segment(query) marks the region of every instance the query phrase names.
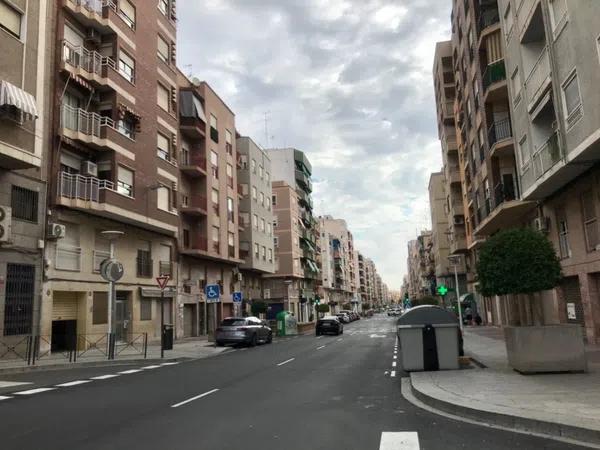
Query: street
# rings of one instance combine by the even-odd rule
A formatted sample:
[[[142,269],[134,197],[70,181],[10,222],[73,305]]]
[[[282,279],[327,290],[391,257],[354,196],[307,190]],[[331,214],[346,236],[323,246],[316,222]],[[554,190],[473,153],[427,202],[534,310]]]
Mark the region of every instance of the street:
[[[235,349],[207,359],[177,363],[60,370],[0,376],[0,441],[2,450],[23,449],[183,449],[286,449],[290,450],[323,449],[366,450],[383,448],[391,450],[419,449],[555,449],[576,448],[563,443],[456,421],[417,408],[403,398],[400,389],[402,373],[394,364],[394,319],[380,315],[345,325],[344,335],[317,337],[310,335],[278,339],[271,345]]]

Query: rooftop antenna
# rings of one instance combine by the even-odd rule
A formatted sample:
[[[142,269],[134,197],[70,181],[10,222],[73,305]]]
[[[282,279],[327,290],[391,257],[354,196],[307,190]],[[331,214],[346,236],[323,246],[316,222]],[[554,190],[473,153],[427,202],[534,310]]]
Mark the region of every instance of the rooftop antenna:
[[[192,64],[188,64],[183,66],[187,71],[187,74],[188,78],[191,78],[193,74],[193,66]]]
[[[264,117],[265,137],[265,148],[269,148],[269,143],[268,124],[268,120],[269,120],[268,116],[270,113],[270,111],[265,111],[264,113]]]

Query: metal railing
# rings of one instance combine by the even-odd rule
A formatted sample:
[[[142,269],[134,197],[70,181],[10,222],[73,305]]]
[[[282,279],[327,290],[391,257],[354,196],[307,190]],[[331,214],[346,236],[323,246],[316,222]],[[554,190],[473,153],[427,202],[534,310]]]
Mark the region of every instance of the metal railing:
[[[495,122],[492,124],[488,131],[488,140],[490,148],[499,141],[512,137],[512,130],[510,120],[510,118],[506,118]]]
[[[526,89],[528,94],[528,100],[531,101],[538,93],[544,81],[550,75],[550,62],[547,47],[544,47],[538,59],[532,69],[525,82]]]
[[[60,172],[58,186],[58,196],[73,199],[78,199],[87,201],[100,202],[100,190],[105,189],[114,191],[115,189],[114,183],[108,180],[102,180],[95,177],[86,176],[75,174],[71,174],[64,172]]]
[[[505,64],[503,59],[501,59],[488,65],[486,68],[482,77],[483,87],[484,91],[488,89],[492,84],[506,79],[506,71]]]
[[[556,131],[537,149],[532,158],[534,179],[538,179],[542,176],[557,163],[561,160],[562,157],[558,130]]]
[[[91,74],[93,73],[102,76],[103,67],[106,66],[112,69],[117,70],[116,62],[111,57],[103,56],[99,53],[95,51],[91,51],[81,46],[76,46],[65,40],[63,42],[63,60],[67,63],[81,69]]]
[[[87,111],[64,104],[61,107],[61,123],[62,127],[70,130],[97,137],[101,137],[101,131],[102,127],[109,127],[117,131],[117,128],[114,121],[109,117],[102,116],[96,113]]]
[[[482,31],[486,28],[496,24],[500,22],[500,18],[499,13],[496,6],[496,8],[483,11],[480,15],[478,22],[478,35],[480,35]]]
[[[495,186],[494,191],[495,208],[499,207],[503,203],[509,201],[515,200],[516,198],[514,186],[510,185],[506,185],[502,183]]]

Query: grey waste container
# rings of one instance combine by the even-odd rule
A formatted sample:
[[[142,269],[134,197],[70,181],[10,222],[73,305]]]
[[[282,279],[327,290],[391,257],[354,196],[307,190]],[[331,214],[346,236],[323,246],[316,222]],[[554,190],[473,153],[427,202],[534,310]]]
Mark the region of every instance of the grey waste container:
[[[174,328],[172,324],[165,324],[163,330],[163,349],[166,350],[172,350],[173,348],[173,342],[174,334],[173,336]]]
[[[459,369],[459,326],[458,319],[454,313],[438,306],[424,305],[412,308],[404,313],[397,321],[397,334],[400,345],[402,366],[405,371],[415,371],[447,369]]]

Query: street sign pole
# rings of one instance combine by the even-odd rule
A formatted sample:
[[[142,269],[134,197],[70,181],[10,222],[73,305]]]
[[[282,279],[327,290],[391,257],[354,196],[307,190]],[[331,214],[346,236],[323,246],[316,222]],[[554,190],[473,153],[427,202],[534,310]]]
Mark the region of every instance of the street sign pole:
[[[216,335],[217,323],[218,323],[217,316],[217,302],[212,303],[214,304],[213,325],[213,326],[214,346],[217,347]]]
[[[463,330],[462,310],[461,306],[460,301],[460,294],[458,278],[457,269],[457,263],[455,263],[454,266],[454,270],[456,289],[457,303],[459,319],[459,324],[461,332],[462,334]]]
[[[160,304],[161,312],[160,317],[161,315],[161,323],[160,327],[161,333],[161,359],[165,358],[164,357],[164,326],[164,289],[161,289],[161,299]]]

